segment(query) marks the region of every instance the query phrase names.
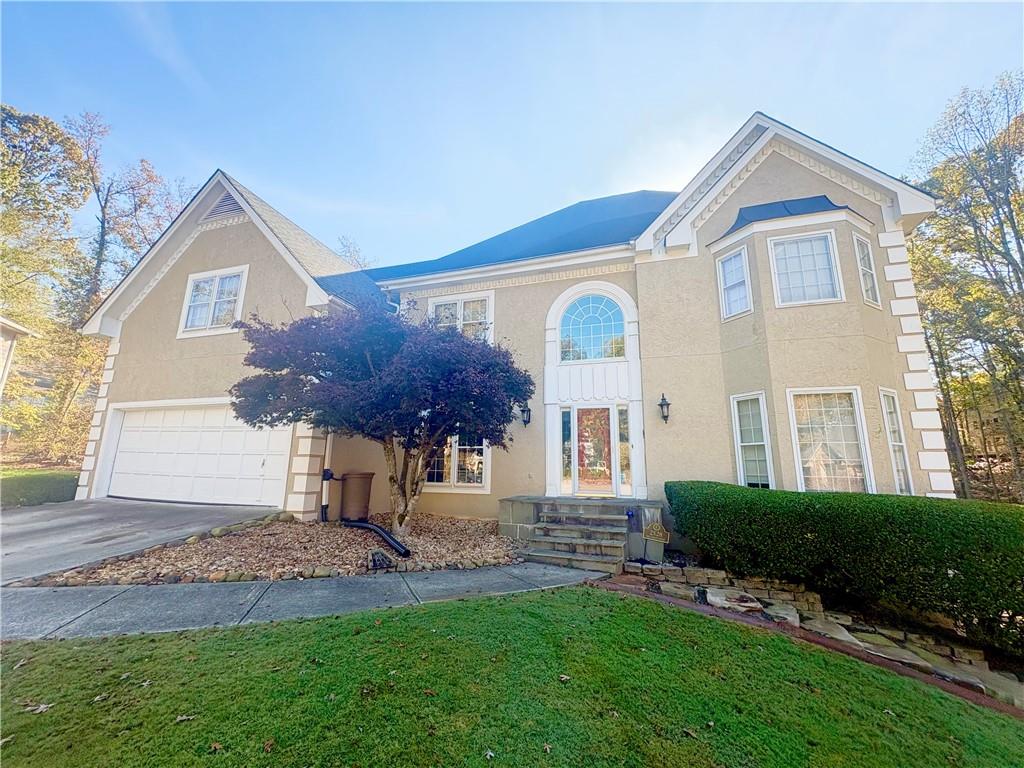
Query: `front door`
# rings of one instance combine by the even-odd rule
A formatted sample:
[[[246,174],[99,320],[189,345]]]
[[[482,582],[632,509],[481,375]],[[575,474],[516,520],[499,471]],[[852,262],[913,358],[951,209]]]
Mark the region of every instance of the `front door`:
[[[563,409],[563,494],[589,497],[631,496],[633,492],[630,468],[630,446],[628,430],[628,408],[624,405],[591,406],[587,405]]]

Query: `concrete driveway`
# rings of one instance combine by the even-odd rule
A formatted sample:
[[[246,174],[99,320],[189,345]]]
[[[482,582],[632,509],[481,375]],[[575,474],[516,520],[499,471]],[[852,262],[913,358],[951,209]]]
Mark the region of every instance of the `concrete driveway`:
[[[275,510],[265,507],[181,504],[120,499],[94,499],[3,510],[0,514],[0,583],[4,584],[24,578],[62,570],[188,536],[201,531],[265,516]]]

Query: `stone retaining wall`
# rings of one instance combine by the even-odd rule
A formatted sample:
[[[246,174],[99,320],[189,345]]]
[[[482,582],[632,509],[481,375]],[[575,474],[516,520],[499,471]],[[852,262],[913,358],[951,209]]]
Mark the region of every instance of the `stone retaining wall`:
[[[729,587],[740,590],[759,599],[792,604],[802,614],[820,617],[825,614],[820,595],[807,589],[804,585],[759,578],[749,578],[743,579],[730,575],[724,570],[696,567],[685,567],[627,562],[624,566],[624,573],[639,575],[653,581],[687,585],[692,587],[705,586]]]

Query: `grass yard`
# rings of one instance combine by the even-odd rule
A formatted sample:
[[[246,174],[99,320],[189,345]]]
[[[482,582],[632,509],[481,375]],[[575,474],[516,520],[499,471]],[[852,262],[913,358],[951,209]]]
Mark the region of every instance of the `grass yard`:
[[[32,468],[0,467],[0,502],[4,508],[36,505],[70,500],[74,498],[79,472],[73,469]]]
[[[1024,723],[972,705],[919,682],[774,634],[700,616],[642,599],[583,587],[270,625],[107,640],[8,643],[4,648],[2,667],[3,760],[5,768],[20,766],[383,766],[578,766],[794,767],[801,766],[1020,768],[1024,759]]]

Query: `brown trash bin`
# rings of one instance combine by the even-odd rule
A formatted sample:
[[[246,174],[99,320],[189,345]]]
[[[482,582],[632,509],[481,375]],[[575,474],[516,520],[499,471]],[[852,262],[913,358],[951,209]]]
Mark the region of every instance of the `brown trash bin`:
[[[368,519],[371,488],[374,473],[370,472],[354,472],[341,475],[342,485],[341,516],[343,520],[358,521],[364,521]]]

